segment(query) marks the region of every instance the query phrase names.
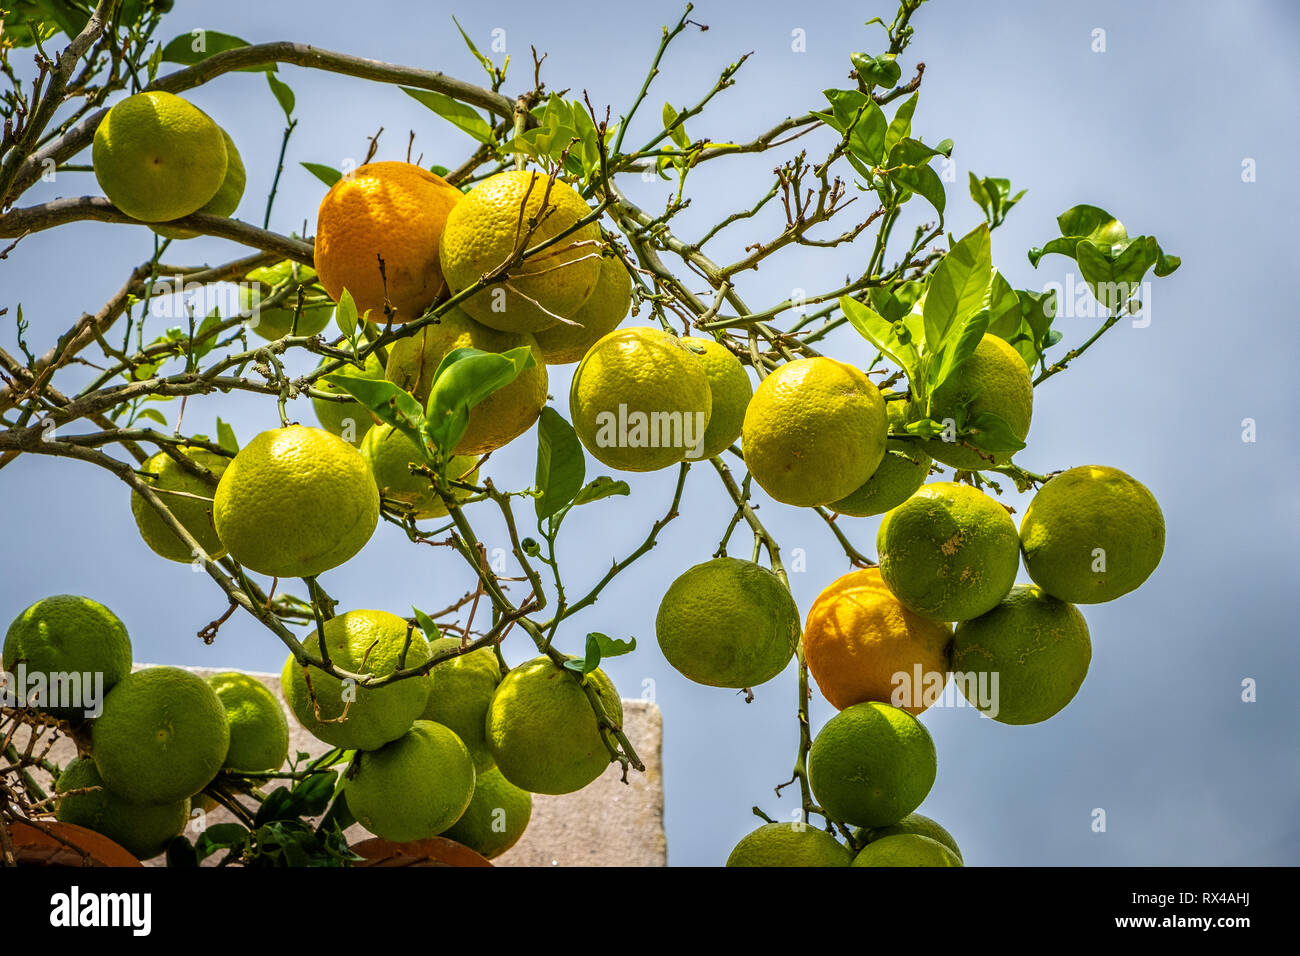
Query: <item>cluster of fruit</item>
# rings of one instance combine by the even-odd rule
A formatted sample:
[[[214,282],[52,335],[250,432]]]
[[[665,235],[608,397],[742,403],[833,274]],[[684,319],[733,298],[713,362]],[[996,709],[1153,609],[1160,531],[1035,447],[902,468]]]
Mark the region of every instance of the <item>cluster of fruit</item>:
[[[345,687],[340,679],[286,661],[281,683],[287,704],[301,724],[326,744],[356,753],[355,768],[347,777],[343,795],[354,818],[376,835],[402,843],[443,833],[491,859],[517,842],[531,816],[531,792],[566,793],[585,787],[608,767],[609,755],[584,689],[550,658],[540,657],[502,674],[493,649],[481,648],[446,659],[422,675],[378,686]],[[282,705],[267,687],[249,675],[225,672],[205,680],[175,667],[150,667],[132,672],[131,644],[123,624],[108,608],[86,597],[62,595],[42,599],[23,611],[10,625],[3,646],[4,667],[13,674],[43,675],[41,685],[25,680],[18,703],[70,724],[83,752],[56,778],[57,819],[89,827],[116,841],[142,860],[157,855],[186,827],[193,806],[209,809],[214,805],[204,792],[219,775],[281,770],[288,756],[289,732]],[[428,662],[433,655],[461,646],[455,637],[428,642],[404,620],[382,611],[352,611],[327,621],[322,630],[331,659],[339,668],[364,670],[378,680]],[[612,721],[621,722],[621,704],[611,682],[597,669],[588,677]],[[51,698],[51,688],[68,684],[68,674],[93,697],[94,678],[102,681],[103,700]],[[320,654],[318,638],[306,642],[308,653]]]
[[[149,667],[133,672],[131,643],[124,624],[106,607],[84,596],[59,595],[42,599],[24,610],[9,626],[3,646],[4,669],[29,676],[19,688],[23,704],[72,725],[82,753],[64,767],[55,782],[58,819],[99,831],[142,860],[159,854],[188,824],[192,806],[208,805],[200,794],[221,771],[252,772],[279,770],[288,758],[289,728],[278,699],[261,683],[248,675],[230,672],[204,679],[175,667]]]

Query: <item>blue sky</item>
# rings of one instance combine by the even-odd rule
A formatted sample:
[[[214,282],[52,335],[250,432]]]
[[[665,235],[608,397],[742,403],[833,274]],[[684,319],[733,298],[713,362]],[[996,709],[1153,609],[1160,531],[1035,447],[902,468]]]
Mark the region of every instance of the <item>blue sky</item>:
[[[928,65],[913,129],[928,142],[953,138],[956,182],[948,184],[948,228],[959,236],[981,221],[965,190],[968,169],[1030,191],[994,236],[995,263],[1018,288],[1065,281],[1071,263],[1057,255],[1032,270],[1024,252],[1055,235],[1055,216],[1077,202],[1101,205],[1184,260],[1180,272],[1154,285],[1147,328],[1122,323],[1068,371],[1039,388],[1029,446],[1017,459],[1036,472],[1092,463],[1117,466],[1145,482],[1161,501],[1169,528],[1164,562],[1144,588],[1113,603],[1084,608],[1095,646],[1091,670],[1074,703],[1046,724],[1014,728],[978,718],[970,708],[932,709],[923,717],[938,746],[939,778],[922,809],[955,833],[970,864],[1294,864],[1300,861],[1296,709],[1285,695],[1297,668],[1294,542],[1300,519],[1292,482],[1299,459],[1290,412],[1300,401],[1293,361],[1300,346],[1289,283],[1300,146],[1291,92],[1300,87],[1296,8],[1276,3],[935,3],[922,7],[903,71]],[[665,664],[653,639],[654,610],[673,577],[713,553],[730,510],[711,468],[697,467],[660,545],[560,636],[576,652],[589,629],[640,640],[638,651],[607,666],[625,697],[652,691],[664,714],[666,812],[671,863],[716,864],[755,823],[750,805],[787,820],[796,803],[771,791],[788,776],[796,745],[794,669],[758,689],[756,701],[686,682]],[[128,625],[141,661],[279,670],[283,647],[248,617],[235,616],[210,648],[193,636],[225,603],[207,578],[154,557],[136,535],[123,485],[89,466],[30,457],[0,471],[5,551],[0,578],[0,619],[49,593],[86,593],[111,606]],[[485,51],[502,29],[517,90],[531,67],[529,44],[548,53],[543,77],[619,114],[635,96],[663,25],[680,15],[676,4],[635,3],[591,19],[552,15],[536,4],[345,4],[181,3],[163,26],[164,38],[202,26],[257,40],[288,39],[482,80],[450,21],[452,12]],[[820,107],[822,88],[843,84],[851,51],[880,52],[883,33],[862,20],[894,12],[887,3],[724,4],[705,0],[692,16],[711,29],[686,33],[671,50],[630,140],[652,133],[662,102],[694,103],[728,61],[753,50],[737,81],[689,131],[719,141],[747,140],[784,116]],[[288,67],[279,74],[297,92],[299,128],[291,141],[271,227],[286,233],[312,223],[323,188],[298,162],[341,163],[364,156],[367,136],[384,126],[379,159],[404,159],[409,128],[425,162],[456,166],[471,142],[395,88]],[[22,304],[39,354],[83,311],[95,311],[152,248],[146,230],[86,223],[26,238],[0,267],[0,305]],[[450,551],[412,548],[395,529],[383,525],[359,557],[321,579],[345,607],[440,608],[461,595],[471,579]],[[236,138],[250,176],[239,218],[260,222],[284,121],[260,74],[231,74],[191,95]],[[577,587],[634,547],[670,500],[675,470],[630,478],[634,495],[590,506],[560,538]],[[674,222],[687,239],[763,194],[774,165],[796,148],[826,149],[824,131],[781,152],[703,167],[687,184],[693,205]],[[848,565],[819,518],[761,498],[761,514],[790,558],[800,548],[807,569],[790,578],[801,611]],[[862,244],[842,250],[794,250],[742,279],[741,292],[754,308],[783,300],[795,289],[830,289],[862,263]],[[244,440],[276,423],[274,404],[236,395],[189,402],[186,429],[211,431],[219,413]],[[501,487],[532,483],[534,444],[528,436],[493,456],[488,471]],[[714,253],[725,261],[781,225],[770,216],[732,230]],[[173,246],[173,258],[217,262],[239,255],[229,242],[202,239]],[[22,201],[98,192],[92,177],[67,173]],[[671,186],[628,178],[625,188],[648,208],[662,208]],[[1089,336],[1097,320],[1062,316],[1060,352]],[[861,548],[872,551],[877,519],[846,519],[844,527]],[[869,360],[865,344],[845,336],[829,349],[844,360]],[[569,368],[552,369],[551,393],[566,416]],[[1241,702],[1241,682],[1258,681],[1258,702]],[[482,517],[484,538],[504,545],[501,529]],[[1106,810],[1107,832],[1092,832],[1093,809]],[[814,729],[834,712],[815,697]],[[531,648],[513,639],[506,655],[520,661]],[[1256,421],[1257,441],[1241,441],[1245,418]],[[793,30],[805,31],[806,53],[791,50]],[[1095,29],[1105,30],[1106,52],[1093,52]],[[1254,161],[1255,182],[1243,182],[1243,161]],[[304,399],[290,413],[315,422]],[[13,327],[8,317],[0,341],[12,349]]]

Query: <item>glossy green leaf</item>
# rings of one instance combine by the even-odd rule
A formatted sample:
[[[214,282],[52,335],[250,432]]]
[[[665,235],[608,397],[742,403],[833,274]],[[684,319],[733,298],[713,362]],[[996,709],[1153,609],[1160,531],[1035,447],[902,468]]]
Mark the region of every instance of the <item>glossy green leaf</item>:
[[[926,349],[932,354],[938,353],[950,328],[980,310],[992,277],[990,238],[987,224],[982,224],[955,244],[936,267],[930,279],[923,310]]]
[[[338,170],[332,167],[321,164],[305,162],[301,162],[300,165],[315,176],[328,187],[332,187],[338,180],[342,178],[342,173]]]
[[[196,64],[218,53],[247,46],[248,42],[240,38],[214,30],[197,28],[189,32],[179,35],[164,46],[162,56],[164,61],[188,65]],[[242,72],[276,72],[276,67],[273,63],[262,66],[241,68]]]
[[[573,505],[577,506],[614,496],[626,496],[630,494],[630,487],[626,481],[617,481],[607,476],[600,476],[584,486],[573,499]]]
[[[540,493],[534,500],[538,520],[550,518],[571,502],[582,489],[585,478],[585,458],[582,446],[572,426],[551,405],[543,407],[538,424],[538,446],[536,466],[536,488]]]
[[[476,140],[481,143],[491,143],[493,138],[491,125],[473,108],[444,94],[434,91],[400,87],[407,94]]]
[[[220,447],[233,454],[238,453],[240,447],[235,433],[232,427],[219,416],[216,421],[217,435],[217,443]]]
[[[292,114],[295,108],[296,102],[295,96],[291,88],[272,73],[268,72],[267,77],[268,83],[272,92],[283,111],[287,121],[292,119]]]
[[[535,364],[531,349],[525,345],[502,353],[485,352],[470,348],[456,348],[443,358],[436,373],[426,409],[428,439],[448,458],[467,430],[470,410],[489,395],[513,381],[525,369]]]

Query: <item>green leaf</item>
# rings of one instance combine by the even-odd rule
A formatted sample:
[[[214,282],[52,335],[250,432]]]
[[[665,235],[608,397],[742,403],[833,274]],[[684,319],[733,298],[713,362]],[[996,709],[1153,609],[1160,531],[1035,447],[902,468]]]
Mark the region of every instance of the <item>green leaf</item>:
[[[342,173],[338,170],[332,167],[321,164],[305,162],[299,164],[310,172],[320,180],[328,187],[332,187],[338,180],[342,178]]]
[[[247,840],[249,833],[248,829],[238,823],[219,823],[207,827],[199,836],[194,847],[199,859],[204,859],[219,850],[243,845]]]
[[[420,429],[424,422],[424,411],[417,399],[392,382],[352,376],[340,372],[323,376],[324,380],[344,390],[383,421],[396,427],[420,446]]]
[[[288,808],[294,810],[297,817],[313,817],[324,813],[334,793],[337,777],[335,770],[309,775],[294,786]]]
[[[564,667],[585,676],[595,670],[603,658],[622,656],[636,649],[635,637],[628,641],[617,640],[599,632],[592,632],[587,635],[584,657],[565,661]]]
[[[345,288],[341,295],[335,311],[335,322],[341,333],[346,337],[352,337],[355,333],[358,322],[357,310],[352,294]]]
[[[960,320],[955,325],[956,331],[948,335],[942,351],[930,361],[928,389],[931,396],[973,353],[987,330],[989,320],[988,312],[984,310]]]
[[[485,70],[489,76],[495,79],[495,73],[491,60],[481,53],[458,22],[454,16],[452,16],[453,22],[456,26],[470,52]]]
[[[1025,447],[1025,443],[1015,435],[1010,425],[1005,419],[993,412],[984,411],[965,423],[962,438],[982,451],[991,452],[1015,452]]]
[[[858,90],[845,90],[830,89],[823,91],[832,108],[832,113],[818,112],[813,113],[841,134],[849,132],[847,145],[851,158],[855,157],[869,167],[878,165],[883,155],[887,122],[878,105],[870,97]]]
[[[1012,343],[1021,328],[1023,321],[1019,298],[1006,279],[1000,272],[995,270],[987,296],[985,309],[988,314],[988,327],[986,331]]]
[[[225,421],[218,417],[216,421],[217,431],[217,444],[222,448],[236,455],[239,450],[239,445],[233,428]]]
[[[199,63],[217,53],[248,46],[247,41],[237,37],[214,30],[204,29],[196,29],[176,37],[164,46],[162,56],[164,61],[188,65]],[[275,64],[268,64],[263,66],[241,68],[242,72],[276,72]]]
[[[662,111],[663,129],[668,132],[671,141],[681,149],[685,150],[691,145],[690,140],[684,128],[684,124],[678,122],[679,113],[669,102],[665,102]]]
[[[930,279],[923,309],[925,344],[930,354],[938,353],[950,328],[980,310],[992,277],[990,238],[987,224],[982,224],[953,246],[936,268]]]
[[[888,166],[907,165],[923,165],[935,156],[950,156],[953,145],[951,140],[947,139],[940,142],[937,146],[931,147],[919,140],[910,137],[906,137],[901,139],[889,150]]]
[[[941,180],[936,172],[928,165],[906,166],[891,171],[891,178],[897,183],[911,192],[920,195],[932,205],[942,218],[945,212],[946,194]]]
[[[571,502],[582,489],[585,476],[585,458],[582,447],[572,426],[551,406],[547,405],[542,410],[538,425],[538,446],[536,466],[536,487],[540,493],[534,500],[538,520],[550,518]]]
[[[902,103],[896,111],[894,117],[890,122],[885,135],[884,146],[886,153],[890,153],[896,144],[910,135],[912,118],[919,98],[919,93],[914,93]]]
[[[840,308],[852,326],[895,364],[906,372],[910,380],[915,379],[919,365],[920,358],[915,346],[900,337],[898,323],[891,323],[866,304],[843,295],[839,301]]]
[[[851,61],[860,79],[869,86],[878,86],[888,89],[896,85],[901,78],[901,69],[897,63],[895,54],[884,54],[873,57],[863,53],[853,53],[851,57]]]
[[[580,490],[573,500],[573,506],[577,506],[614,496],[626,496],[630,494],[630,488],[626,481],[616,481],[608,476],[599,476]]]
[[[1116,311],[1137,294],[1142,276],[1156,261],[1155,245],[1142,239],[1132,241],[1117,255],[1107,255],[1113,247],[1100,245],[1091,239],[1081,239],[1075,248],[1075,259],[1084,278],[1099,303],[1112,312]]]
[[[412,609],[415,617],[426,639],[430,642],[437,640],[441,637],[441,633],[436,623],[424,612],[413,606]]]
[[[196,331],[194,336],[192,352],[193,359],[197,361],[207,355],[217,344],[218,336],[215,331],[216,327],[221,324],[222,319],[218,309],[215,309],[205,318]]]
[[[295,96],[291,88],[272,73],[268,72],[267,79],[271,90],[286,116],[286,120],[291,120],[296,102]]]
[[[146,419],[166,427],[168,423],[164,415],[156,409],[147,407],[139,410],[136,416],[136,420]]]
[[[156,44],[152,53],[147,63],[147,73],[149,82],[152,83],[156,77],[157,73],[162,61],[162,48],[161,44]]]
[[[467,134],[480,143],[491,143],[493,138],[491,125],[473,108],[439,92],[405,87],[399,87],[407,94]]]
[[[197,868],[199,864],[199,859],[193,846],[185,836],[178,835],[168,843],[165,856],[167,868]]]
[[[1104,210],[1090,205],[1083,204],[1072,207],[1056,218],[1062,236],[1097,237],[1104,235],[1112,236],[1111,241],[1119,241],[1126,237],[1126,233],[1121,223],[1113,216]]]
[[[448,458],[467,430],[470,410],[489,395],[513,381],[524,370],[534,364],[531,348],[525,345],[502,353],[483,352],[472,348],[456,348],[443,358],[436,373],[426,409],[428,438]]]

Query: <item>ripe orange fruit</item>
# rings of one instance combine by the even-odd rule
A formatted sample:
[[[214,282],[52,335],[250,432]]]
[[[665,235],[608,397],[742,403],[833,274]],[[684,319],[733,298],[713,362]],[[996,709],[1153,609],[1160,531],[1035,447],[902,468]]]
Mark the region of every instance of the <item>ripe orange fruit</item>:
[[[866,701],[890,703],[916,715],[935,701],[947,678],[953,629],[944,623],[929,620],[909,611],[884,584],[878,568],[869,568],[845,574],[823,590],[810,609],[803,633],[804,652],[808,668],[826,699],[839,710]]]
[[[439,259],[439,248],[447,216],[463,196],[458,189],[431,172],[410,163],[386,161],[365,164],[333,185],[319,206],[315,247],[315,266],[318,278],[331,297],[337,301],[346,287],[352,296],[360,316],[371,309],[371,319],[381,325],[386,321],[383,311],[385,286],[398,323],[415,319],[445,291],[446,285]],[[379,258],[384,262],[384,278],[380,274]]]

